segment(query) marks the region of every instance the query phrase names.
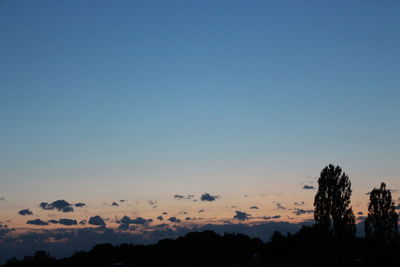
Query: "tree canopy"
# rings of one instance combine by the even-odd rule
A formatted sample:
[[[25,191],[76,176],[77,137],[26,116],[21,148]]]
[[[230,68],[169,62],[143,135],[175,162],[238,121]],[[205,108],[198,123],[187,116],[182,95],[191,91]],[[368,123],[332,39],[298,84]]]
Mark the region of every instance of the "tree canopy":
[[[352,193],[349,177],[345,174],[339,166],[329,165],[322,170],[318,181],[318,191],[315,197],[314,204],[315,209],[314,214],[315,221],[318,228],[327,233],[331,234],[336,238],[350,238],[355,236],[356,229],[355,222],[355,217],[350,204],[351,193]]]
[[[398,234],[398,216],[395,210],[395,206],[389,189],[386,189],[386,184],[382,182],[380,188],[374,188],[370,193],[370,201],[368,209],[368,216],[365,222],[365,233],[367,239],[376,241],[381,242],[393,242],[397,240]]]

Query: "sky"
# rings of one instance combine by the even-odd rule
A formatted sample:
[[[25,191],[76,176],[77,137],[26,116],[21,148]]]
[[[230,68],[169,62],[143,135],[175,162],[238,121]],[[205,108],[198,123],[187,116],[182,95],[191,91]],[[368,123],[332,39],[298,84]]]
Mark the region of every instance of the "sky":
[[[0,223],[0,236],[67,227],[58,223],[41,226],[25,223],[30,220],[68,219],[87,222],[71,228],[86,229],[88,220],[97,215],[104,219],[110,229],[116,228],[123,217],[153,219],[147,226],[154,227],[160,214],[170,225],[187,225],[186,217],[192,218],[190,225],[252,223],[269,220],[279,223],[295,224],[312,219],[312,212],[296,215],[297,209],[312,210],[317,178],[322,168],[330,163],[341,166],[350,177],[353,191],[352,204],[356,212],[366,213],[369,191],[385,180],[397,201],[400,185],[400,15],[400,3],[396,1],[89,1],[22,1],[0,0]],[[84,207],[75,207],[73,212],[45,210],[38,205],[43,202],[50,203],[63,199],[70,204],[85,203]],[[216,199],[202,202],[201,196],[206,193]],[[17,212],[27,208],[34,214],[22,216]],[[239,220],[237,211],[245,213],[245,220]],[[180,219],[180,224],[166,220],[172,217]],[[139,228],[136,234],[143,241]],[[7,255],[15,253],[11,247]]]

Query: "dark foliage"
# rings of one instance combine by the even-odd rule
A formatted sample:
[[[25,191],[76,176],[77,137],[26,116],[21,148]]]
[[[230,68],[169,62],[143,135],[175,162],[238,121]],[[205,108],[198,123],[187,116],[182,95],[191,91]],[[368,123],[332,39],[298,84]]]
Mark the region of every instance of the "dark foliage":
[[[395,210],[395,206],[389,189],[386,189],[386,184],[382,182],[380,188],[375,188],[371,191],[370,196],[370,201],[368,209],[368,216],[365,222],[365,230],[366,238],[371,241],[383,243],[391,243],[396,241],[398,237],[398,216]]]
[[[339,166],[329,165],[322,170],[318,182],[318,191],[315,197],[314,206],[315,207],[314,216],[317,225],[322,234],[331,235],[339,239],[345,239],[354,237],[356,232],[355,219],[352,209],[350,206],[351,188],[351,184],[349,178],[342,170]]]
[[[32,257],[26,257],[21,261],[13,258],[6,263],[5,267],[42,266],[105,266],[187,266],[317,266],[395,266],[398,261],[396,252],[400,250],[399,244],[373,244],[363,239],[355,238],[347,240],[341,240],[331,237],[321,236],[318,227],[305,227],[295,234],[284,235],[278,232],[274,233],[270,242],[264,243],[258,239],[239,234],[229,234],[219,235],[211,231],[193,232],[175,240],[167,239],[161,240],[157,244],[145,246],[141,245],[123,244],[116,246],[109,244],[101,244],[96,246],[91,250],[87,252],[80,251],[67,258],[56,260],[45,252],[38,252]]]

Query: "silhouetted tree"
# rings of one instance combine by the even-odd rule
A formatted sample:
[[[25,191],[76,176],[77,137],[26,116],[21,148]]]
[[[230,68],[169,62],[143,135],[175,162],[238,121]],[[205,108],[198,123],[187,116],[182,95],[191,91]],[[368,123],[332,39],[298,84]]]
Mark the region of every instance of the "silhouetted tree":
[[[314,216],[318,229],[322,230],[323,232],[331,234],[335,237],[340,239],[351,238],[355,236],[356,229],[355,222],[355,217],[351,207],[350,206],[350,199],[352,191],[351,188],[351,184],[348,177],[339,166],[329,165],[322,170],[318,181],[318,191],[315,197],[314,206],[315,207]]]
[[[367,239],[385,243],[390,243],[396,241],[398,236],[398,216],[395,210],[395,206],[389,189],[386,189],[386,184],[382,182],[380,188],[375,188],[371,191],[370,196],[370,201],[368,209],[368,216],[365,222],[365,233]]]

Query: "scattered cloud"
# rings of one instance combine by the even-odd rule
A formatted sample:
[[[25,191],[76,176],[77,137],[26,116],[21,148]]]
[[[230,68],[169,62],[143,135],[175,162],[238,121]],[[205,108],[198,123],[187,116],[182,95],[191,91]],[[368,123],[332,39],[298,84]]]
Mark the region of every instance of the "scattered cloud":
[[[5,236],[11,232],[15,231],[15,229],[14,228],[10,228],[6,225],[2,224],[2,221],[0,224],[0,243],[1,241],[1,237]]]
[[[5,198],[4,197],[0,197],[0,201],[5,201]]]
[[[29,215],[33,215],[33,212],[30,211],[28,207],[27,209],[23,209],[19,211],[18,212],[19,215],[25,216]]]
[[[167,215],[169,213],[165,212],[162,212],[162,215]]]
[[[365,214],[361,211],[360,211],[356,214],[361,215]]]
[[[123,216],[123,218],[122,219],[118,221],[118,223],[123,224],[129,224],[146,225],[152,222],[154,220],[150,219],[145,219],[142,217],[138,217],[135,219],[131,219],[131,218],[127,216]]]
[[[51,203],[43,202],[39,205],[42,209],[47,210],[56,210],[64,212],[73,212],[74,210],[72,205],[66,201],[64,200],[57,200]]]
[[[185,220],[187,221],[192,219],[190,217],[186,217]]]
[[[158,216],[157,219],[161,221],[163,221],[164,220],[163,216]]]
[[[198,209],[198,213],[201,213],[205,211],[204,209],[200,209],[199,211]]]
[[[305,185],[304,184],[303,189],[308,190],[313,190],[316,188],[314,186],[310,185]]]
[[[280,219],[281,217],[281,215],[276,215],[274,216],[266,216],[262,217],[262,219],[267,220],[276,219]]]
[[[87,224],[87,220],[81,220],[79,223],[79,225],[86,225]]]
[[[214,196],[209,194],[209,193],[205,193],[201,196],[200,200],[201,198],[201,201],[214,201],[220,197],[218,196]]]
[[[26,224],[35,225],[44,226],[50,224],[47,222],[43,221],[39,219],[34,219],[36,220],[30,220],[26,222]]]
[[[112,202],[111,206],[116,206],[114,207],[119,206],[119,204],[115,202]]]
[[[77,225],[79,223],[75,220],[71,219],[62,219],[64,218],[57,220],[54,219],[48,220],[48,223],[55,224],[59,224],[67,226]]]
[[[195,196],[191,194],[187,195],[183,195],[177,194],[173,196],[175,199],[182,200],[190,200],[194,198]]]
[[[122,199],[118,201],[122,203],[124,202],[128,202],[126,200]]]
[[[87,205],[85,203],[79,202],[80,203],[75,203],[74,206],[80,208],[80,207],[84,207]]]
[[[303,201],[299,202],[294,202],[293,204],[296,206],[302,206],[306,203]]]
[[[174,223],[180,223],[181,221],[181,220],[175,217],[171,217],[167,220]]]
[[[299,209],[295,209],[293,213],[298,216],[305,214],[315,213],[314,212],[314,210],[309,210]]]
[[[250,209],[260,209],[256,206],[251,206]]]
[[[277,202],[273,202],[276,206],[276,208],[281,210],[285,210],[288,209],[281,204],[282,203]]]
[[[148,203],[149,205],[153,206],[157,205],[157,201],[149,200]]]
[[[59,219],[59,224],[67,226],[77,225],[77,221],[73,219]]]
[[[105,226],[106,224],[102,217],[101,217],[98,215],[91,217],[90,218],[88,222],[90,225],[101,226]]]
[[[236,213],[233,217],[233,219],[238,219],[236,220],[244,221],[249,219],[251,215],[245,212],[239,211],[235,211]]]

